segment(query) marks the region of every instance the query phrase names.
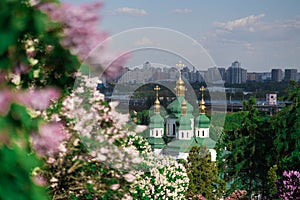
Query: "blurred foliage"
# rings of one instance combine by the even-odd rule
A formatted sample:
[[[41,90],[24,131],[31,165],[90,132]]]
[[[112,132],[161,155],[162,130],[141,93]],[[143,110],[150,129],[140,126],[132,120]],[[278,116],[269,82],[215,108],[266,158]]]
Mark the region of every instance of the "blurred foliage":
[[[39,200],[48,199],[46,193],[45,189],[35,183],[30,175],[33,169],[38,166],[41,166],[41,162],[39,159],[31,150],[29,139],[30,133],[37,130],[38,124],[38,120],[32,120],[23,106],[16,104],[12,104],[9,113],[5,116],[0,116],[0,161],[1,165],[0,170],[0,200],[23,199]]]
[[[37,8],[30,5],[29,1],[25,0],[2,0],[0,3],[0,67],[0,89],[10,88],[10,90],[16,92],[21,89],[29,88],[38,88],[51,85],[60,88],[65,91],[70,90],[73,85],[74,74],[79,66],[79,62],[76,56],[72,55],[69,50],[65,49],[60,45],[61,25],[50,21],[46,14],[40,12]],[[32,111],[22,105],[15,103],[11,103],[8,107],[9,112],[0,114],[0,161],[1,165],[0,170],[0,200],[24,199],[41,200],[48,199],[46,191],[44,187],[38,185],[32,176],[33,171],[44,164],[31,149],[31,134],[38,131],[39,123],[43,121],[41,118],[32,116]],[[20,83],[14,83],[10,77],[14,75],[20,76]],[[4,92],[1,97],[2,104],[6,97]]]
[[[0,16],[1,20],[0,25],[1,29],[0,38],[0,65],[1,73],[7,74],[10,73],[21,73],[21,85],[24,89],[30,86],[40,86],[53,85],[65,89],[73,85],[73,76],[80,64],[76,56],[71,54],[69,50],[63,48],[60,43],[62,27],[60,24],[53,22],[43,13],[36,8],[30,6],[29,2],[25,0],[5,0],[0,2]],[[32,47],[32,51],[29,52],[25,49],[29,42]]]

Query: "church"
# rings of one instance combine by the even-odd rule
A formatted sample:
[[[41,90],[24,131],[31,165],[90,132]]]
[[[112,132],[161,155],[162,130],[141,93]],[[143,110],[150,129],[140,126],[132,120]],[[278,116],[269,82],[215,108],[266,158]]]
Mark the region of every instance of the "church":
[[[158,92],[160,89],[157,85],[154,89],[156,92],[156,99],[154,103],[154,114],[150,117],[149,132],[147,139],[153,150],[156,154],[170,155],[176,159],[187,159],[189,152],[193,146],[200,146],[205,145],[210,151],[212,161],[216,161],[216,151],[214,149],[216,142],[209,137],[210,120],[206,115],[206,108],[204,98],[204,93],[205,89],[203,86],[199,89],[202,93],[202,98],[199,107],[199,114],[195,117],[193,114],[194,107],[185,99],[185,93],[186,89],[180,73],[179,72],[179,77],[176,83],[176,98],[172,103],[167,106],[167,114],[165,118],[162,117],[160,111],[160,104]]]

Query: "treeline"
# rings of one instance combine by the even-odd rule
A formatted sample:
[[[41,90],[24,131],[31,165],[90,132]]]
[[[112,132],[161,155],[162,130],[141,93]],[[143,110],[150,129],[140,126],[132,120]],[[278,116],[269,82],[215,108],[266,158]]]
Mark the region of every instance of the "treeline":
[[[293,102],[274,116],[270,116],[259,112],[254,106],[256,102],[254,98],[250,98],[249,101],[245,102],[243,111],[227,115],[223,134],[221,136],[218,143],[219,167],[220,175],[230,186],[230,190],[242,189],[250,192],[259,194],[270,199],[275,199],[278,191],[276,190],[275,181],[281,177],[284,171],[300,170],[300,89],[299,84],[292,82],[288,87],[288,92],[285,100]]]

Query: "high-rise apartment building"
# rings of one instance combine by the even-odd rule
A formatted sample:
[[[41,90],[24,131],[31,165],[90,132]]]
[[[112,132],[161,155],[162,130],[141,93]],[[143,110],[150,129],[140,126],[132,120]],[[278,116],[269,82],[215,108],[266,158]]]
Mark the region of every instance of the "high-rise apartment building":
[[[297,69],[285,69],[285,76],[284,81],[288,82],[291,81],[298,81],[298,73]]]
[[[283,71],[280,69],[272,69],[271,72],[271,80],[275,82],[281,82],[283,78]]]
[[[223,82],[225,79],[225,68],[217,67],[210,67],[212,68],[208,68],[208,70],[206,74],[206,81],[208,81],[210,83]]]
[[[245,83],[247,79],[247,70],[242,68],[241,67],[241,63],[237,61],[234,61],[231,66],[227,69],[226,74],[226,82],[232,84],[238,84]]]

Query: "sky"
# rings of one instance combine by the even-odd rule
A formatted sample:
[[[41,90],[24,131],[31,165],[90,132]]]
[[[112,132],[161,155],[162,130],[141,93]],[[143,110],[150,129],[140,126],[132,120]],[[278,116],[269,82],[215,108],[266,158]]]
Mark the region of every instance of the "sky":
[[[300,73],[300,0],[294,0],[205,0],[103,0],[104,7],[98,12],[102,19],[99,28],[116,37],[119,42],[117,46],[135,52],[132,60],[127,65],[135,65],[148,61],[162,64],[171,65],[179,60],[204,68],[215,66],[229,67],[236,60],[241,62],[241,66],[251,72],[270,72],[272,68],[296,68]],[[61,0],[65,2],[79,4],[93,2],[95,0]],[[143,28],[145,27],[159,27],[157,28]]]

